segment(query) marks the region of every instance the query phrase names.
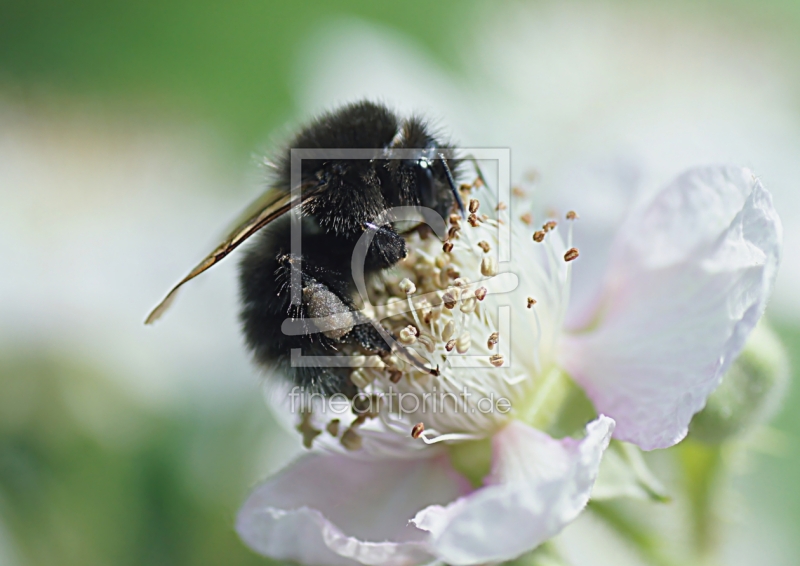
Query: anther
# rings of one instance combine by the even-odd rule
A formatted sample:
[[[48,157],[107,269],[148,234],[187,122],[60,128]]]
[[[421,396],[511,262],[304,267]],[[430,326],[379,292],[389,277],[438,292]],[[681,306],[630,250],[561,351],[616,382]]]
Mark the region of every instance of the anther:
[[[455,339],[451,339],[449,340],[448,340],[445,346],[446,352],[450,352],[455,348],[456,344],[456,340]]]
[[[436,368],[429,368],[428,371],[429,374],[434,376],[435,377],[439,377],[441,373],[439,369],[439,367],[437,364]]]
[[[476,213],[479,208],[480,203],[478,199],[470,199],[468,207],[469,212],[472,213]]]
[[[461,294],[461,290],[456,287],[451,287],[443,294],[442,298],[445,308],[452,310],[456,305],[459,299]]]
[[[414,283],[408,278],[403,278],[398,285],[401,291],[403,291],[406,295],[410,295],[416,292],[416,287]]]
[[[508,207],[507,206],[504,202],[501,201],[496,205],[495,210],[498,211],[504,210]]]
[[[445,253],[450,253],[453,249],[454,245],[451,241],[447,240],[443,244],[442,248]]]
[[[474,293],[476,298],[480,301],[483,301],[486,296],[488,291],[485,287],[478,287],[480,288],[476,289]]]
[[[475,213],[471,213],[468,217],[468,221],[469,223],[472,227],[476,227],[480,225],[480,222],[477,215]]]
[[[340,442],[344,448],[350,451],[355,451],[360,449],[362,445],[362,439],[360,435],[355,431],[353,427],[350,427],[343,433]]]
[[[527,308],[532,308],[537,302],[534,298],[530,297],[527,297]]]
[[[579,218],[578,214],[574,211],[571,210],[566,213],[566,219],[569,220],[575,220]]]
[[[420,422],[413,426],[413,427],[411,431],[411,436],[413,439],[417,439],[421,436],[425,429],[424,424]]]
[[[326,429],[331,436],[338,437],[339,433],[340,423],[340,419],[333,419],[327,424]]]
[[[399,341],[407,345],[413,344],[416,340],[419,332],[414,325],[408,325],[399,332]]]
[[[489,337],[487,342],[487,346],[490,350],[494,348],[494,347],[499,341],[499,333],[497,332],[493,332]]]
[[[540,230],[533,233],[533,240],[538,243],[538,242],[542,242],[545,236],[545,232],[542,230]]]
[[[485,241],[482,241],[478,242],[477,246],[481,248],[484,253],[488,253],[491,249],[491,247],[489,243]]]
[[[502,366],[504,362],[504,358],[503,358],[502,354],[495,354],[491,356],[490,355],[489,360],[490,362],[493,366],[498,367]]]
[[[516,186],[512,188],[512,194],[516,197],[522,197],[526,196],[526,192],[520,187]]]
[[[557,222],[553,220],[550,220],[545,223],[542,227],[545,232],[548,232],[552,230],[557,226]]]
[[[445,341],[449,341],[455,333],[455,322],[451,320],[447,322],[442,331],[442,337]]]
[[[471,345],[471,337],[469,332],[465,330],[456,340],[456,348],[458,353],[462,354],[466,353],[469,349]]]
[[[527,225],[531,225],[533,222],[533,217],[531,213],[527,212],[520,216],[520,218],[524,224],[525,223]]]
[[[481,263],[481,274],[487,277],[493,276],[497,274],[497,262],[495,258],[491,256],[483,256]]]
[[[472,187],[478,188],[484,185],[483,180],[479,177],[477,177],[473,183]]]
[[[450,214],[449,219],[450,224],[457,226],[460,225],[461,217],[459,214],[453,213],[454,214]]]
[[[389,375],[389,380],[393,383],[395,384],[399,382],[402,378],[403,374],[398,370],[390,370]]]
[[[460,227],[458,226],[451,226],[448,231],[447,240],[452,240],[457,238],[458,236],[458,232],[460,231]]]
[[[564,260],[567,262],[571,261],[575,259],[579,256],[579,252],[578,249],[573,247],[568,250],[567,251],[564,255]]]

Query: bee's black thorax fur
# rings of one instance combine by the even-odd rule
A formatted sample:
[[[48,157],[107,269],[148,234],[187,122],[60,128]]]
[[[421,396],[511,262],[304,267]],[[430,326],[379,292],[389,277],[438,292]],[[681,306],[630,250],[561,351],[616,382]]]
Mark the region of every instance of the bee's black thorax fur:
[[[369,227],[385,210],[398,206],[428,206],[445,216],[454,202],[439,155],[446,157],[452,169],[456,167],[451,147],[439,145],[424,121],[418,118],[400,119],[384,106],[368,102],[358,102],[321,116],[297,134],[287,147],[305,149],[376,149],[385,159],[303,159],[301,169],[302,190],[318,191],[319,196],[308,202],[303,211],[306,216],[302,224],[301,255],[292,256],[289,217],[283,217],[265,228],[246,251],[240,266],[241,319],[247,344],[260,364],[283,371],[296,385],[327,394],[352,391],[347,368],[325,367],[292,367],[289,362],[292,349],[300,350],[303,356],[330,356],[338,353],[344,343],[352,343],[367,351],[383,352],[389,348],[369,320],[359,319],[345,336],[332,337],[320,332],[309,322],[307,334],[288,336],[280,328],[286,317],[302,320],[313,316],[314,302],[291,305],[290,274],[293,266],[301,265],[302,288],[335,295],[329,298],[353,308],[354,284],[350,266],[354,247],[366,230],[376,230],[364,260],[367,277],[395,264],[406,255],[405,240],[391,226]],[[274,187],[282,192],[291,190],[290,150],[286,149],[280,157]],[[419,159],[390,159],[391,149],[419,149]],[[421,160],[432,153],[435,157],[421,165]]]

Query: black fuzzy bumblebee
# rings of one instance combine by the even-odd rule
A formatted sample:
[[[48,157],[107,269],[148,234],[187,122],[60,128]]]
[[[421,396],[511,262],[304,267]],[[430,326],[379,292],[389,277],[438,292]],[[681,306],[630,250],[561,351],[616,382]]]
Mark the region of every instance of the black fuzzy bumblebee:
[[[322,150],[319,157],[300,161],[299,190],[292,186],[290,149],[279,155],[276,176],[266,194],[250,207],[227,239],[176,285],[146,320],[149,325],[167,309],[179,287],[211,267],[257,231],[259,235],[240,262],[241,320],[247,344],[259,365],[280,369],[296,385],[325,394],[354,392],[347,368],[291,364],[291,350],[299,350],[304,358],[336,355],[346,343],[372,353],[388,353],[391,349],[379,327],[362,316],[354,303],[355,287],[350,263],[357,244],[367,230],[371,239],[362,259],[367,277],[393,265],[406,256],[405,237],[390,224],[376,224],[376,220],[388,209],[401,206],[426,207],[445,217],[456,204],[463,211],[452,171],[458,169],[452,147],[439,143],[424,120],[416,117],[402,119],[383,105],[360,101],[321,116],[297,133],[288,148]],[[301,206],[301,255],[292,255],[290,209]],[[375,149],[372,159],[325,158],[324,149]],[[293,305],[291,278],[293,269],[300,268],[300,301]],[[305,320],[328,317],[336,322],[335,328],[323,330]],[[286,334],[281,327],[287,319],[301,322],[303,332]]]

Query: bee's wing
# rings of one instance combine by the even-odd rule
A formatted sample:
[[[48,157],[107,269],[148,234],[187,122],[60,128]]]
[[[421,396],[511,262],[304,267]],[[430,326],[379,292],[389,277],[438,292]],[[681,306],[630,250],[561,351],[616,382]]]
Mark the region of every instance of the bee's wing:
[[[317,191],[309,190],[296,191],[303,196],[296,196],[291,192],[287,193],[269,190],[247,208],[234,225],[224,240],[187,275],[171,289],[165,297],[153,310],[145,320],[145,324],[150,324],[158,320],[171,305],[180,287],[216,264],[257,231],[293,208],[316,197]]]

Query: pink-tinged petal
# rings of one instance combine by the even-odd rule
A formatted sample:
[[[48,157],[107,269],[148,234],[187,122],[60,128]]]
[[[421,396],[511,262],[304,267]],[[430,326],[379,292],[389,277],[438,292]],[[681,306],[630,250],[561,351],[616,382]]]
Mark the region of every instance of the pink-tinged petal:
[[[408,523],[418,511],[432,504],[448,503],[463,493],[463,484],[443,456],[419,459],[391,459],[379,460],[359,459],[347,454],[310,454],[302,457],[255,489],[240,511],[237,520],[237,530],[241,538],[254,550],[269,557],[322,566],[359,564],[399,566],[423,563],[433,559],[426,543],[426,533]]]
[[[599,412],[610,416],[617,421],[615,436],[649,450],[674,445],[685,436],[691,418],[704,404],[764,311],[779,264],[782,233],[780,221],[772,205],[771,196],[748,169],[716,167],[690,170],[656,195],[655,199],[628,219],[615,242],[602,305],[594,329],[565,337],[561,345],[561,365],[583,386]]]
[[[609,442],[614,426],[613,419],[602,416],[587,426],[585,439],[580,440],[568,439],[558,440],[515,420],[494,436],[492,473],[486,480],[487,486],[446,506],[433,506],[420,512],[412,521],[421,529],[431,533],[430,543],[439,558],[447,564],[466,565],[509,560],[531,550],[560,531],[565,525],[574,520],[587,503],[598,471],[602,455]]]

